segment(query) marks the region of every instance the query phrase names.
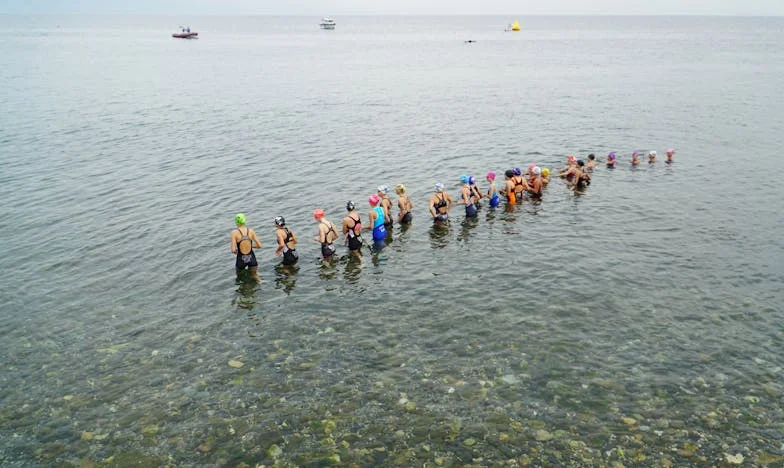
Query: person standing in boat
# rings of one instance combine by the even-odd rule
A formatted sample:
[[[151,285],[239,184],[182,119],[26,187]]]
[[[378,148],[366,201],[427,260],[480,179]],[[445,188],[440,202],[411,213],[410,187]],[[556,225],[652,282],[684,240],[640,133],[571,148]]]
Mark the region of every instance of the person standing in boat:
[[[236,254],[235,269],[237,273],[247,268],[253,280],[258,282],[257,268],[258,264],[253,248],[261,249],[261,243],[254,231],[246,226],[246,216],[242,213],[238,213],[235,217],[235,223],[237,227],[231,233],[231,250],[232,254]]]

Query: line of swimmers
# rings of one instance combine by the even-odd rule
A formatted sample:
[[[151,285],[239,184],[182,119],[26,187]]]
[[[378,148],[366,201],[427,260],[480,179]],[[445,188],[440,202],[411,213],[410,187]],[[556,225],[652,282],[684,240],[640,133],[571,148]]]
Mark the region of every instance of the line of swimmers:
[[[443,183],[436,183],[434,192],[429,199],[429,212],[435,223],[443,223],[449,220],[449,212],[455,203],[465,205],[466,218],[476,218],[481,200],[487,198],[491,208],[499,207],[503,196],[512,205],[522,202],[524,194],[535,200],[541,197],[543,188],[550,182],[550,170],[530,164],[525,174],[518,168],[506,170],[504,187],[498,190],[495,182],[496,172],[487,172],[486,177],[489,187],[486,193],[482,194],[473,176],[465,175],[460,176],[461,187],[460,200],[456,203],[446,191]],[[327,259],[332,258],[336,251],[334,243],[342,234],[350,251],[359,251],[364,244],[362,230],[371,230],[374,243],[383,242],[392,223],[393,201],[388,197],[389,187],[383,185],[378,187],[377,193],[367,198],[371,209],[368,214],[368,225],[364,226],[353,202],[349,200],[346,205],[347,214],[342,220],[340,234],[335,224],[325,218],[324,210],[319,208],[314,210],[313,216],[318,225],[318,235],[313,239],[321,245],[322,258]],[[253,249],[261,249],[261,243],[254,230],[246,226],[246,215],[239,212],[235,217],[236,228],[231,233],[231,252],[236,255],[235,267],[237,271],[248,269],[252,277],[257,280],[258,262]],[[595,154],[589,154],[587,164],[573,155],[568,156],[566,166],[557,173],[573,190],[580,190],[591,184],[591,173],[597,164]],[[296,250],[298,239],[281,215],[274,219],[277,245],[274,256],[283,256],[281,265],[295,265],[299,259]],[[397,184],[395,189],[399,211],[396,217],[399,224],[408,226],[412,221],[413,204],[403,184]],[[616,153],[612,152],[607,155],[607,168],[615,168],[617,163]],[[639,154],[635,151],[632,155],[631,165],[639,165]],[[668,149],[666,163],[673,163],[674,150]],[[656,150],[648,154],[650,164],[655,164]]]

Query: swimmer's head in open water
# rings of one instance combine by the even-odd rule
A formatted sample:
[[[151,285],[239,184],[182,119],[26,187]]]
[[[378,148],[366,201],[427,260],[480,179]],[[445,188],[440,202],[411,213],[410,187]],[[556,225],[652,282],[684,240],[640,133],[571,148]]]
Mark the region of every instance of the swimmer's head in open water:
[[[541,174],[545,177],[549,177],[550,173],[550,172],[549,168],[543,168]]]
[[[347,211],[353,211],[355,208],[355,206],[353,202],[351,201],[347,201],[346,206]]]
[[[444,184],[439,182],[435,184],[435,191],[438,192],[443,192],[444,190]]]
[[[473,185],[475,184],[475,180],[473,176],[469,176],[468,179],[468,183],[469,185]]]
[[[389,190],[389,187],[385,185],[382,185],[377,188],[378,193],[380,193],[387,194]]]
[[[510,169],[505,171],[505,177],[510,178],[514,177],[514,171]]]
[[[496,176],[495,172],[491,172],[493,171],[487,173],[486,178],[489,180],[495,180]]]
[[[246,222],[246,218],[244,213],[238,213],[235,217],[235,223],[240,226],[245,224]]]
[[[468,184],[469,182],[469,176],[467,175],[461,175],[460,178],[460,182],[464,184]]]
[[[513,170],[513,174],[516,176],[518,176],[522,175],[522,172],[520,168],[519,167],[515,167]]]
[[[573,155],[569,155],[568,158],[568,162],[570,163],[574,163],[576,161],[576,157]]]
[[[667,150],[667,154],[669,155],[673,155],[675,152],[676,151],[672,148],[670,148]]]
[[[532,170],[533,174],[537,175],[541,175],[542,174],[542,170],[538,166],[534,166]]]
[[[374,194],[368,197],[368,201],[370,205],[375,207],[380,201],[378,195]]]
[[[395,188],[396,193],[401,194],[401,195],[406,193],[406,187],[403,185],[405,184],[397,184]]]
[[[274,218],[274,223],[275,221],[276,226],[281,226],[281,227],[286,225],[285,219],[281,216],[278,216]]]
[[[608,154],[608,160],[612,161],[616,159],[616,153],[614,152],[612,152]]]
[[[319,219],[324,218],[325,214],[323,210],[321,209],[315,209],[314,212],[314,217],[315,219]]]

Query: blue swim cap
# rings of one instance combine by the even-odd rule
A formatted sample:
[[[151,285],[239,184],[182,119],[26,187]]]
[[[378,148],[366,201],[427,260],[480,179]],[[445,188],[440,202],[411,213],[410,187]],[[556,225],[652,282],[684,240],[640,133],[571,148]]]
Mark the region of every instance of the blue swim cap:
[[[470,185],[474,185],[475,184],[475,180],[473,176],[469,176],[468,180],[468,184]]]
[[[468,184],[469,182],[469,176],[467,175],[461,175],[460,178],[461,183]]]
[[[515,167],[513,170],[514,175],[519,176],[523,173],[519,167]]]

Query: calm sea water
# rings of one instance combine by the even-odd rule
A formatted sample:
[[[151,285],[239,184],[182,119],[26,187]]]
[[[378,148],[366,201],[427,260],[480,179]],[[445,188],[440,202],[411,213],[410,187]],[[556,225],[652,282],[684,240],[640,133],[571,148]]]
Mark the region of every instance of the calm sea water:
[[[203,17],[189,19],[199,41],[172,40],[181,17],[0,17],[0,315],[0,462],[5,466],[85,464],[200,465],[524,465],[697,465],[731,463],[778,464],[784,462],[784,327],[784,218],[781,214],[781,135],[784,128],[784,20],[780,18],[521,17],[523,32],[503,33],[509,17],[345,17],[333,32],[318,30],[319,18]],[[554,179],[540,203],[493,211],[484,206],[476,223],[466,223],[458,206],[448,231],[433,230],[425,207],[433,183],[441,180],[456,197],[459,176],[536,163],[556,170],[570,153],[603,155],[617,150],[621,161],[616,171],[599,168],[589,189],[578,197]],[[415,223],[404,233],[396,226],[388,247],[350,259],[322,265],[310,212],[320,206],[338,224],[350,198],[366,213],[365,199],[380,184],[406,183],[415,203]],[[228,236],[239,210],[262,238],[260,285],[235,280]],[[301,238],[297,271],[275,269],[273,218],[282,214]],[[659,150],[659,164],[629,168],[631,151]],[[675,165],[662,163],[666,147],[676,147]]]

